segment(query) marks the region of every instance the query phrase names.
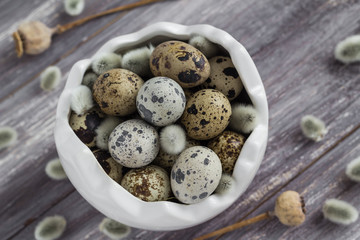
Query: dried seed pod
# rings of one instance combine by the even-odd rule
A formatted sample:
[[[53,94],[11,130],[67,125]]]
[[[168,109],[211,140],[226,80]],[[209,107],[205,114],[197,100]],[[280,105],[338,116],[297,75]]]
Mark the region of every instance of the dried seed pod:
[[[301,224],[305,221],[305,204],[303,198],[297,192],[293,191],[286,191],[281,194],[276,200],[275,210],[275,214],[278,218],[281,223],[288,226],[297,226]]]
[[[19,25],[18,30],[13,33],[13,38],[15,42],[16,51],[18,57],[22,57],[24,50],[26,54],[34,55],[41,53],[47,49],[48,49],[51,43],[51,39],[52,35],[55,31],[55,29],[49,28],[41,22],[37,21],[32,21],[30,22],[25,22]]]

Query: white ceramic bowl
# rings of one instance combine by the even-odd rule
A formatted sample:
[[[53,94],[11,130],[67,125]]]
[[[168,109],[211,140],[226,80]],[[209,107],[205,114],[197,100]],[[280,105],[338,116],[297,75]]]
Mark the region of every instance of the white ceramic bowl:
[[[79,61],[73,66],[70,72],[64,89],[59,99],[56,116],[55,141],[59,157],[68,177],[79,193],[94,207],[108,217],[133,227],[151,230],[174,230],[187,228],[204,222],[214,217],[223,211],[236,201],[247,188],[255,176],[263,157],[267,143],[268,127],[268,107],[264,88],[260,77],[252,59],[244,47],[226,32],[209,25],[200,25],[186,26],[165,22],[161,22],[149,26],[137,32],[117,37],[112,39],[102,46],[92,58]],[[259,124],[246,140],[236,164],[233,174],[235,183],[228,193],[222,195],[214,194],[197,204],[187,205],[167,201],[151,202],[145,202],[136,198],[107,176],[88,147],[82,143],[70,127],[68,121],[70,110],[70,100],[71,90],[81,84],[84,73],[88,69],[93,58],[104,52],[124,51],[157,39],[170,39],[187,40],[193,35],[202,35],[211,41],[224,47],[228,52],[243,82],[245,88],[259,114]]]

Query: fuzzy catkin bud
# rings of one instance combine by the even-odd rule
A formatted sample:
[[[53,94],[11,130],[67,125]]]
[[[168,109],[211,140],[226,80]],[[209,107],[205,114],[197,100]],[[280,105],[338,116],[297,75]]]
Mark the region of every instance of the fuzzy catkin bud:
[[[332,222],[340,224],[346,225],[350,224],[354,222],[358,219],[359,214],[356,208],[355,208],[350,204],[344,201],[336,199],[329,199],[324,202],[323,209],[322,209],[324,217]]]

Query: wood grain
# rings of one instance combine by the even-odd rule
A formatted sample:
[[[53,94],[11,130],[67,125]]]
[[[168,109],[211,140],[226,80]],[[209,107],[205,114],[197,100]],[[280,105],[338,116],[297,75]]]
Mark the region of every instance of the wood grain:
[[[0,152],[0,194],[1,198],[0,217],[0,234],[3,238],[24,239],[31,238],[37,222],[47,215],[62,214],[68,219],[68,227],[62,239],[107,239],[96,229],[103,216],[94,209],[78,194],[67,180],[57,182],[47,178],[43,170],[47,162],[56,156],[52,132],[54,125],[56,104],[68,72],[76,60],[91,56],[102,44],[112,37],[138,30],[152,23],[165,20],[185,24],[208,23],[227,31],[243,44],[252,55],[262,77],[268,97],[270,114],[269,141],[265,158],[252,184],[236,203],[214,219],[189,229],[170,232],[156,232],[133,229],[128,239],[190,239],[230,224],[238,220],[272,208],[274,199],[280,191],[292,188],[304,194],[311,203],[310,220],[304,228],[288,229],[272,221],[222,236],[220,239],[314,239],[324,236],[331,240],[332,225],[322,221],[319,212],[323,198],[335,194],[346,200],[352,200],[359,189],[349,183],[342,184],[343,179],[338,178],[342,166],[358,153],[358,136],[360,123],[360,105],[359,64],[346,66],[334,61],[332,52],[336,42],[359,31],[358,25],[360,5],[358,1],[283,0],[274,2],[269,0],[259,1],[240,1],[230,0],[223,2],[212,0],[193,1],[187,0],[166,2],[134,10],[120,16],[112,16],[95,22],[70,34],[58,36],[54,43],[56,47],[40,56],[17,60],[12,52],[12,43],[6,36],[19,21],[22,15],[45,20],[49,24],[65,21],[60,0],[20,4],[18,0],[0,2],[0,20],[3,16],[11,18],[11,28],[1,25],[0,43],[0,68],[2,72],[0,94],[0,125],[14,126],[20,135],[17,145]],[[304,138],[299,130],[299,120],[305,114],[313,114],[323,119],[329,127],[329,132],[323,142],[314,143]],[[53,63],[60,67],[64,75],[60,86],[54,92],[46,93],[39,88],[38,74],[47,66]],[[118,5],[117,1],[86,1],[86,14]],[[338,240],[343,235],[350,239],[360,238],[356,232],[358,225],[345,228],[336,228]],[[11,11],[18,10],[14,16],[4,9]],[[358,198],[353,204],[360,207]],[[319,196],[314,200],[309,193]],[[50,13],[45,12],[38,9],[48,9]],[[320,173],[327,172],[328,176]]]

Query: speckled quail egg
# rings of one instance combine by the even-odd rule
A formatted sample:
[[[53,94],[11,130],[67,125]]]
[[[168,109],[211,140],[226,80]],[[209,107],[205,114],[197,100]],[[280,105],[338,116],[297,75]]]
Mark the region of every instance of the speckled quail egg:
[[[112,69],[100,75],[93,85],[93,95],[94,99],[100,107],[103,112],[109,115],[118,116],[125,116],[134,113],[136,110],[136,97],[138,92],[140,88],[144,82],[139,76],[132,72],[128,70],[124,69]]]
[[[179,84],[173,80],[169,78],[165,77],[155,77],[145,82],[145,83],[140,89],[136,99],[136,104],[138,112],[143,119],[152,124],[156,126],[165,126],[171,124],[175,122],[180,118],[183,113],[186,104],[186,100],[184,92]]]
[[[181,154],[173,155],[169,154],[162,150],[161,146],[160,149],[160,150],[157,156],[153,162],[151,163],[158,166],[159,166],[163,168],[167,171],[170,172],[172,167],[179,156]],[[197,146],[201,145],[199,141],[187,139],[185,149],[195,146]]]
[[[215,152],[221,161],[223,172],[232,173],[234,167],[245,141],[245,137],[243,135],[230,131],[225,131],[215,138],[210,141],[207,146]]]
[[[101,123],[102,122],[105,115],[102,113],[97,109],[93,109],[81,115],[78,115],[74,112],[72,112],[70,116],[69,123],[70,126],[74,131],[77,136],[83,143],[89,147],[94,147],[96,144],[96,135],[97,135],[95,131],[97,128]]]
[[[243,85],[238,73],[230,58],[228,57],[218,56],[210,59],[209,61],[211,68],[210,75],[208,79],[204,83],[205,88],[212,88],[218,90],[224,94],[230,101],[236,98],[240,93],[243,88]]]
[[[170,182],[169,177],[166,171],[160,167],[151,165],[137,169],[133,169],[126,173],[123,178],[121,182],[121,186],[123,187],[133,195],[138,198],[144,201],[150,202],[157,201],[161,201],[165,200],[169,198],[171,193]]]
[[[209,148],[202,146],[196,146],[187,149],[182,152],[172,168],[171,175],[171,188],[176,198],[183,203],[192,204],[197,203],[203,200],[207,197],[215,190],[219,183],[222,173],[222,168],[220,160],[216,154]]]
[[[194,139],[199,140],[205,140],[213,138],[223,132],[229,123],[231,114],[231,106],[229,101],[224,94],[217,90],[211,89],[204,89],[195,93],[187,102],[184,113],[181,119],[182,124],[185,126],[188,136]]]
[[[109,137],[109,151],[112,157],[118,162],[122,165],[129,168],[136,168],[144,166],[150,164],[154,160],[157,155],[159,151],[159,137],[157,132],[153,127],[142,120],[132,119],[134,120],[128,120],[118,125],[112,132]]]
[[[108,151],[98,149],[94,151],[93,152],[93,153],[95,157],[108,176],[117,182],[120,183],[120,182],[122,178],[122,165],[121,165],[113,159]]]
[[[165,76],[175,80],[184,88],[188,88],[196,86],[201,84],[209,77],[210,71],[210,66],[208,61],[206,57],[199,50],[188,44],[180,41],[168,41],[160,44],[155,48],[150,57],[150,68],[152,72],[155,76]]]

